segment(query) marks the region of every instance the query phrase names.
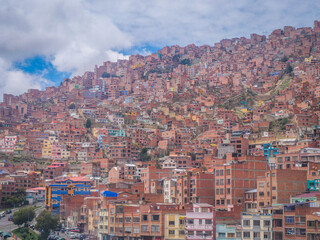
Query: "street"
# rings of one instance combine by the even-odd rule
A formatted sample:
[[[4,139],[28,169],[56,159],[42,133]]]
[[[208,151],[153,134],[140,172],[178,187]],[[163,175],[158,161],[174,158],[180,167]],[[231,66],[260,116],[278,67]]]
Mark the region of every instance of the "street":
[[[16,209],[12,209],[12,213],[8,214],[7,214],[2,218],[0,220],[0,230],[4,232],[8,232],[9,233],[15,229],[18,228],[16,225],[14,225],[12,221],[8,221],[8,218],[16,211],[20,209],[21,208],[14,208]],[[33,205],[28,205],[24,207],[31,206],[42,206],[34,211],[36,212],[36,216],[35,218],[44,210],[44,202],[40,202]],[[34,219],[32,223],[35,223],[35,220],[36,219]]]

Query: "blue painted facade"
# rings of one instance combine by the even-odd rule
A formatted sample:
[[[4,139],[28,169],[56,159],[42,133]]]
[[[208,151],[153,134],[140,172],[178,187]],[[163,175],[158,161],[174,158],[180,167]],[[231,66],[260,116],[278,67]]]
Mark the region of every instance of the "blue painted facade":
[[[275,155],[279,154],[279,149],[274,147],[272,147],[270,143],[266,143],[268,144],[263,144],[263,154],[269,162],[269,157],[275,157]]]
[[[307,189],[310,191],[319,191],[319,179],[316,179],[312,180],[307,180]]]
[[[216,240],[241,240],[241,229],[238,229],[238,232],[236,225],[235,225],[217,224],[216,227]]]
[[[70,179],[66,179],[65,181],[60,181],[50,185],[46,186],[45,203],[46,201],[46,209],[54,214],[59,214],[60,212],[60,205],[62,198],[63,195],[75,196],[76,195],[90,196],[91,192],[91,190],[90,192],[91,186],[90,181],[74,181]]]

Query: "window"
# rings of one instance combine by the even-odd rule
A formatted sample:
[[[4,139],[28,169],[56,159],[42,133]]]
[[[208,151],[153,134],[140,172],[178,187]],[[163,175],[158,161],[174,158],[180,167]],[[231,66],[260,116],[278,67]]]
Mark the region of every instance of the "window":
[[[133,220],[134,223],[139,223],[140,222],[140,218],[138,217],[134,217]]]
[[[202,225],[202,219],[199,219],[199,225]]]
[[[203,232],[201,231],[196,231],[196,236],[203,236]]]
[[[299,236],[305,236],[306,234],[306,229],[304,228],[296,228],[296,235]]]
[[[192,219],[188,219],[188,224],[194,224],[194,220]]]
[[[307,224],[308,227],[315,228],[316,226],[316,221],[308,221]]]
[[[175,230],[169,230],[169,235],[174,235],[175,234]]]
[[[288,235],[294,235],[295,233],[294,232],[294,228],[285,228],[285,234]]]
[[[185,231],[183,230],[179,230],[179,235],[185,235]]]
[[[264,202],[259,202],[259,206],[262,207],[264,206]]]
[[[160,216],[158,215],[152,215],[152,221],[159,221],[160,220]]]
[[[220,205],[220,200],[216,200],[216,204],[219,205]]]
[[[253,220],[253,226],[260,226],[260,220]]]
[[[205,224],[212,224],[212,220],[210,219],[206,219],[205,222]]]
[[[264,182],[259,182],[259,187],[264,187]]]
[[[114,214],[114,208],[111,208],[110,211],[111,214]]]
[[[142,225],[141,227],[141,231],[144,232],[148,232],[148,225]]]
[[[243,238],[250,238],[250,232],[243,232]]]
[[[293,224],[294,222],[294,216],[285,216],[285,223],[288,224]]]
[[[110,217],[110,222],[113,223],[114,223],[114,217]]]
[[[230,179],[226,179],[226,181],[227,183],[225,184],[230,185],[231,184],[231,180]]]
[[[226,175],[230,175],[230,169],[227,169],[226,171]]]
[[[194,231],[188,231],[188,236],[194,236]]]
[[[216,185],[219,185],[219,181],[220,182],[218,178],[216,181]]]
[[[216,189],[216,194],[219,195],[220,191],[220,189]]]
[[[125,227],[125,233],[131,233],[131,227]]]
[[[140,229],[138,227],[134,227],[133,229],[133,233],[137,233],[135,234],[140,233]]]
[[[259,196],[264,196],[264,192],[259,192]]]
[[[175,221],[169,221],[169,226],[174,226],[175,225]]]
[[[224,179],[220,179],[220,185],[223,185],[224,183]]]
[[[230,188],[225,189],[227,190],[227,194],[230,194],[231,190],[230,192]]]
[[[270,227],[270,221],[268,220],[264,220],[264,227]]]
[[[246,227],[250,227],[250,220],[243,220],[243,226]]]
[[[142,221],[148,221],[148,215],[142,215]]]
[[[264,232],[264,237],[262,238],[266,239],[270,239],[270,233],[268,232]]]
[[[225,233],[223,232],[219,232],[218,234],[219,238],[225,238]]]
[[[152,225],[151,227],[151,231],[154,232],[160,232],[160,226],[158,225]]]
[[[224,172],[223,170],[220,170],[220,176],[223,176]]]
[[[131,223],[131,217],[125,217],[125,223]]]
[[[254,232],[253,234],[254,238],[259,238],[260,240],[260,232]]]

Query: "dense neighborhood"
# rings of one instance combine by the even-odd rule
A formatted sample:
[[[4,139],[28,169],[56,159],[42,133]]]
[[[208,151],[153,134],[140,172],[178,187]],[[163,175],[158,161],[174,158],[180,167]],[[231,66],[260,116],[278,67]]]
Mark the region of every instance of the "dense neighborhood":
[[[0,107],[0,205],[4,210],[22,202],[14,196],[23,191],[28,204],[43,202],[47,211],[58,217],[65,228],[72,228],[89,235],[90,239],[113,240],[233,239],[302,239],[315,240],[320,239],[320,194],[319,190],[320,164],[320,21],[314,21],[314,26],[299,28],[288,26],[275,30],[268,36],[253,34],[248,38],[224,39],[212,46],[198,46],[194,45],[166,47],[149,56],[133,55],[128,59],[115,62],[106,62],[81,76],[65,79],[58,87],[48,87],[44,90],[30,89],[21,95],[4,94]]]

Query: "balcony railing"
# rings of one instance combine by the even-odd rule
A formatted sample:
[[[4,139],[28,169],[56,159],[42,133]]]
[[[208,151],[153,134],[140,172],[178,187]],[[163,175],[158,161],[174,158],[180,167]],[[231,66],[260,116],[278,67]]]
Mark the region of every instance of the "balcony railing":
[[[212,224],[208,224],[204,225],[205,224],[201,225],[188,225],[187,223],[186,228],[187,229],[192,229],[207,230],[211,230],[213,229],[213,225]]]

